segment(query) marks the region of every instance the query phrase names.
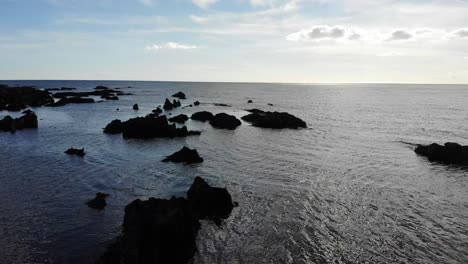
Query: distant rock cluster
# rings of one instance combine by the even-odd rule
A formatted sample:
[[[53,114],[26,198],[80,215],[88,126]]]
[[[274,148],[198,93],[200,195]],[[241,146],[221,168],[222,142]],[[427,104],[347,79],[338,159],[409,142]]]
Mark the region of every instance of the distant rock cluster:
[[[446,142],[443,146],[435,143],[428,145],[418,145],[415,150],[416,153],[420,155],[425,156],[431,161],[440,162],[446,164],[468,165],[468,146],[462,146],[457,143]]]

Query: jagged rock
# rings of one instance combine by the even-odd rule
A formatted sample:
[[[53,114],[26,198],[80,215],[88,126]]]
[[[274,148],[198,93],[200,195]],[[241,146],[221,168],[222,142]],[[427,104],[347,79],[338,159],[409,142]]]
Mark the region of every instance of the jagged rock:
[[[248,100],[247,104],[248,103],[253,103],[253,101],[252,100]]]
[[[189,119],[187,115],[181,114],[174,117],[170,118],[169,119],[170,122],[180,123],[184,123]]]
[[[213,118],[213,114],[209,112],[205,111],[200,111],[202,112],[197,112],[193,114],[192,113],[191,119],[193,120],[205,122],[211,120]]]
[[[186,95],[182,92],[178,92],[178,93],[172,95],[172,97],[174,97],[180,99],[186,99]]]
[[[86,203],[87,206],[93,209],[102,210],[107,205],[106,200],[106,199],[109,195],[109,194],[98,192],[95,197],[87,202]]]
[[[54,101],[52,97],[49,92],[42,90],[37,89],[33,87],[26,86],[22,87],[9,87],[5,85],[0,85],[0,110],[19,111],[23,109],[27,108],[27,106],[33,107],[37,107],[45,105],[53,102]]]
[[[123,124],[121,121],[121,120],[116,119],[110,122],[104,129],[104,133],[109,134],[119,134],[123,132]]]
[[[137,110],[135,111],[139,110],[139,108],[138,104],[134,104],[133,106],[133,110]]]
[[[442,146],[438,144],[434,143],[429,145],[418,145],[414,152],[420,155],[425,156],[431,161],[439,162],[449,164],[468,165],[468,146],[461,146],[460,144],[456,143],[447,142]]]
[[[17,130],[26,129],[37,128],[38,126],[38,122],[36,114],[34,112],[30,112],[18,118],[14,119],[10,116],[7,116],[0,120],[0,131],[7,132],[14,132]]]
[[[32,110],[28,109],[24,111],[23,110],[22,114],[29,114],[34,113]]]
[[[86,152],[85,154],[84,148],[80,149],[70,148],[64,152],[69,155],[75,155],[81,157],[85,156]]]
[[[93,89],[98,90],[110,90],[110,88],[105,86],[103,86],[99,85],[101,86],[97,86]]]
[[[294,129],[303,128],[307,127],[306,123],[302,120],[288,113],[284,112],[266,112],[261,110],[255,109],[247,110],[252,113],[241,118],[248,122],[257,127],[278,129],[289,128]]]
[[[158,107],[152,111],[154,114],[161,114],[162,113],[162,109],[159,107]]]
[[[95,100],[91,98],[74,97],[66,98],[63,98],[56,102],[47,105],[45,106],[56,107],[63,106],[69,104],[79,104],[90,103],[94,103],[95,101]]]
[[[187,127],[178,128],[173,124],[169,124],[167,119],[165,115],[154,118],[155,117],[139,117],[131,119],[123,123],[123,138],[140,138],[144,139],[153,138],[170,137],[168,138],[179,137],[184,137],[192,135],[199,135],[201,132],[193,131],[188,131]]]
[[[184,264],[193,258],[196,248],[195,242],[200,225],[199,219],[213,219],[220,225],[220,219],[226,219],[232,211],[233,205],[231,197],[226,189],[211,187],[201,178],[197,177],[188,192],[188,198],[172,198],[168,200],[152,198],[146,201],[136,200],[126,206],[123,224],[122,233],[107,249],[96,263],[103,264],[138,264],[161,263]]]
[[[195,163],[199,163],[203,162],[203,158],[200,157],[197,151],[198,150],[193,149],[193,150],[186,147],[183,147],[182,149],[169,156],[162,160],[164,162],[184,163],[189,164]]]
[[[210,121],[210,123],[213,127],[221,129],[226,129],[233,130],[237,128],[237,127],[241,125],[241,121],[239,120],[234,116],[223,113],[219,113],[214,116]]]
[[[199,106],[200,104],[200,102],[199,101],[195,101],[194,104],[195,106]]]
[[[169,101],[170,100],[166,98],[163,108],[164,110],[168,111],[173,109],[174,107],[174,105]]]

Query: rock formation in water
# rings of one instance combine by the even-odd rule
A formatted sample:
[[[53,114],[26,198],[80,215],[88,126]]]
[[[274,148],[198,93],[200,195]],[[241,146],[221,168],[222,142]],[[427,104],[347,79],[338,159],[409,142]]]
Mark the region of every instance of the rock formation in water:
[[[182,149],[169,156],[162,160],[164,162],[184,163],[188,164],[199,163],[203,162],[203,158],[200,157],[196,149],[190,149],[186,147],[183,147]]]
[[[169,119],[170,122],[180,123],[184,123],[189,119],[187,115],[183,114],[181,114],[174,117],[170,118]]]
[[[138,109],[139,111],[139,105],[138,104],[134,104],[133,106],[133,110],[137,111]]]
[[[101,96],[102,99],[111,100],[119,100],[118,96],[117,96],[113,94],[106,94]]]
[[[178,92],[178,93],[172,95],[172,97],[174,97],[180,99],[186,99],[186,95],[182,92]]]
[[[62,98],[56,102],[47,105],[45,106],[55,107],[64,106],[68,104],[77,104],[94,103],[95,101],[95,100],[91,98],[73,97],[64,97],[66,98]]]
[[[72,148],[70,148],[64,152],[69,155],[75,155],[80,157],[84,157],[86,153],[85,154],[84,148],[78,149]]]
[[[116,119],[110,122],[104,129],[104,133],[109,134],[119,134],[123,132],[123,124],[121,121],[121,120]]]
[[[106,199],[109,195],[109,194],[98,192],[94,198],[86,202],[86,205],[91,208],[93,209],[102,210],[107,205],[106,200]]]
[[[195,101],[194,104],[194,106],[199,106],[200,104],[200,102],[199,101]]]
[[[253,103],[253,101],[252,100],[248,100],[247,103]]]
[[[17,111],[27,108],[27,106],[34,107],[42,106],[53,102],[54,101],[52,97],[49,92],[37,89],[33,87],[26,87],[28,86],[20,87],[9,87],[5,85],[0,85],[0,110]]]
[[[205,111],[200,111],[202,112],[197,112],[193,114],[192,113],[191,119],[193,120],[200,121],[204,122],[209,121],[213,118],[214,115],[212,113]]]
[[[6,116],[1,120],[0,121],[0,131],[6,132],[10,132],[14,133],[17,130],[36,128],[38,127],[38,121],[37,117],[35,113],[31,111],[20,117],[15,119],[10,116]]]
[[[246,110],[252,113],[241,118],[248,122],[257,127],[278,129],[289,128],[294,129],[303,128],[307,127],[306,123],[302,120],[288,113],[284,112],[267,112],[257,109]]]
[[[235,116],[229,115],[225,113],[220,113],[216,115],[210,120],[210,124],[214,127],[220,129],[226,129],[233,130],[237,128],[237,127],[241,125],[241,121],[236,118]]]
[[[219,225],[222,219],[229,218],[234,206],[231,196],[225,188],[210,187],[202,178],[196,177],[187,194],[187,198],[156,199],[152,198],[146,201],[136,200],[126,206],[123,224],[122,233],[108,248],[96,263],[103,264],[147,264],[159,263],[184,264],[191,260],[196,250],[196,239],[201,219],[212,219]]]
[[[420,155],[425,156],[431,161],[440,162],[445,164],[449,164],[468,165],[468,146],[461,146],[460,144],[447,142],[443,146],[435,143],[428,145],[418,145],[415,150],[416,153]]]
[[[167,111],[171,110],[175,107],[174,106],[169,100],[169,99],[166,98],[165,102],[163,106],[163,109]]]

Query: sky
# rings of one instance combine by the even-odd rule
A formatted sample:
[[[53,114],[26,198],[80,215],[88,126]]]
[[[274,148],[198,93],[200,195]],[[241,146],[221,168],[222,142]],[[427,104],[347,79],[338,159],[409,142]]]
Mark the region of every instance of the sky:
[[[163,0],[0,0],[0,80],[39,79],[138,80],[256,82],[318,83],[468,83],[468,0],[411,0],[405,1],[385,0]]]

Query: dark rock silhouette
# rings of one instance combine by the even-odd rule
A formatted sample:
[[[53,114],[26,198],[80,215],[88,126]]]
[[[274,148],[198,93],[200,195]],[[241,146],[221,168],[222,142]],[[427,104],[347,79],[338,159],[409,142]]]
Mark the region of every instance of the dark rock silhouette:
[[[1,120],[0,121],[0,131],[6,132],[10,132],[14,133],[17,130],[36,128],[38,127],[38,121],[37,117],[35,113],[31,111],[22,116],[18,118],[13,119],[11,116],[6,116]]]
[[[93,89],[98,90],[110,90],[110,88],[105,86],[103,86],[99,85],[101,86],[97,86]]]
[[[269,103],[266,105],[273,106],[275,106],[273,104]]]
[[[219,113],[214,116],[210,121],[210,123],[213,127],[221,129],[226,129],[233,130],[237,128],[237,127],[241,125],[241,121],[234,116],[226,114],[227,113]]]
[[[27,108],[27,106],[33,107],[37,107],[45,105],[53,102],[54,101],[50,93],[46,91],[37,89],[33,87],[26,86],[20,87],[9,87],[5,85],[0,85],[0,110],[17,111]]]
[[[205,122],[210,120],[215,116],[211,113],[206,111],[200,111],[202,112],[197,112],[193,114],[192,113],[191,119],[193,120]]]
[[[200,102],[199,101],[195,101],[194,104],[194,106],[199,106],[200,104]]]
[[[181,106],[181,102],[179,101],[174,99],[173,102],[174,109],[175,108],[180,107]]]
[[[178,93],[172,95],[172,97],[174,97],[180,99],[186,99],[186,95],[182,92],[178,92]]]
[[[134,104],[133,106],[133,110],[137,110],[135,111],[139,110],[139,105],[138,104]]]
[[[216,106],[225,107],[230,107],[232,106],[227,104],[221,103],[215,103],[212,105]]]
[[[193,150],[186,147],[183,147],[182,149],[169,156],[162,160],[164,162],[184,163],[189,164],[195,163],[199,163],[203,162],[203,158],[200,157],[197,151],[198,150],[193,149]]]
[[[95,197],[87,202],[86,203],[87,206],[93,209],[102,210],[107,205],[106,200],[106,199],[109,195],[109,194],[98,192]]]
[[[443,146],[435,143],[428,145],[418,145],[415,150],[416,153],[420,155],[425,156],[431,161],[440,162],[446,164],[468,165],[468,146],[462,146],[456,143],[447,142]]]
[[[139,117],[131,119],[127,121],[123,122],[123,128],[122,130],[124,138],[138,138],[142,139],[157,138],[170,137],[168,138],[179,137],[184,137],[192,135],[198,135],[201,133],[197,131],[188,131],[187,127],[178,128],[173,124],[169,124],[167,118],[163,115],[164,116],[152,117],[149,116],[145,117]]]
[[[109,134],[119,134],[123,132],[123,124],[121,121],[121,120],[116,119],[110,122],[104,129],[104,133]]]
[[[75,104],[94,103],[95,101],[95,100],[91,98],[73,97],[64,97],[66,98],[62,98],[58,101],[47,105],[45,106],[55,107],[64,106],[68,104]]]
[[[251,123],[253,126],[265,128],[281,129],[286,128],[296,129],[301,128],[305,128],[307,127],[306,123],[302,120],[288,113],[284,112],[267,112],[257,109],[246,110],[252,113],[241,118],[244,120]]]
[[[159,107],[158,107],[152,111],[152,113],[157,114],[161,114],[163,112],[161,108]]]
[[[253,101],[252,100],[248,100],[247,104],[248,103],[253,103]]]
[[[118,96],[117,96],[113,94],[106,94],[101,96],[102,99],[111,100],[119,100]]]
[[[170,118],[169,119],[170,122],[180,123],[184,123],[189,119],[187,115],[183,114],[181,114],[174,117]]]
[[[200,224],[199,219],[213,219],[219,224],[221,219],[226,219],[232,211],[233,205],[231,197],[226,189],[211,187],[201,178],[197,177],[189,190],[186,198],[172,198],[168,200],[152,198],[146,201],[136,200],[126,206],[122,232],[115,242],[111,244],[96,263],[103,264],[139,264],[160,263],[185,264],[191,259],[196,251],[196,239]]]
[[[69,155],[75,155],[81,157],[85,156],[86,152],[85,154],[84,148],[78,149],[72,148],[70,148],[64,152]]]
[[[170,100],[166,98],[163,108],[164,110],[168,111],[173,109],[174,107],[174,105],[169,101]]]

